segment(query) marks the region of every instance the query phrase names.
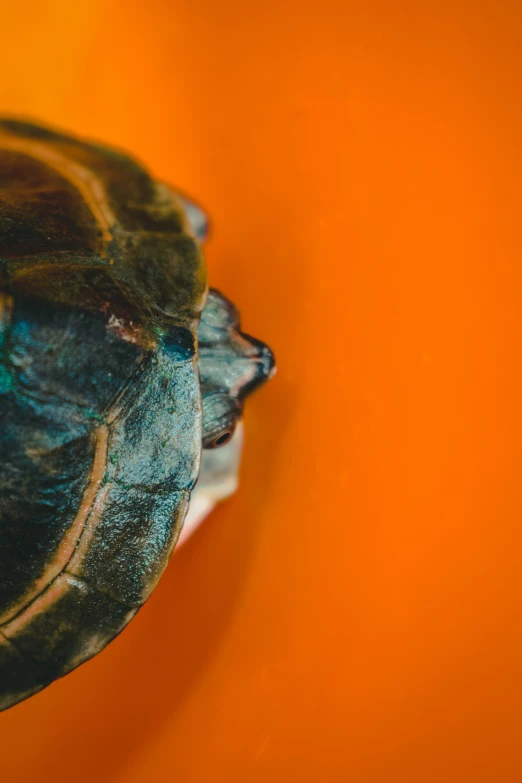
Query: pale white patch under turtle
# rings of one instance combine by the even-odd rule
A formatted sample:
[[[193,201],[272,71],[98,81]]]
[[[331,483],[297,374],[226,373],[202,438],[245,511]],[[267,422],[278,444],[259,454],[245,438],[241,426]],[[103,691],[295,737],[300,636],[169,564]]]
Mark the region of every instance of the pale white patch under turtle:
[[[237,425],[234,435],[226,445],[218,449],[204,449],[202,453],[201,469],[198,481],[192,493],[190,505],[178,543],[178,547],[185,542],[219,502],[227,498],[238,489],[239,472],[244,436],[244,430],[242,422]]]

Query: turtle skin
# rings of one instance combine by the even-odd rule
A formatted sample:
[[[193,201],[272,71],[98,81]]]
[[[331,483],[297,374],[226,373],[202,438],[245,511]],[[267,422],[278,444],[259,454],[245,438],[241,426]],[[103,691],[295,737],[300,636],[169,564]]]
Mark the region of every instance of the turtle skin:
[[[181,200],[172,190],[154,180],[138,163],[120,152],[25,122],[5,119],[0,122],[0,710],[25,699],[99,652],[132,618],[157,584],[177,539],[198,473],[201,454],[202,403],[198,371],[196,332],[207,290],[205,266],[199,246],[187,225]]]

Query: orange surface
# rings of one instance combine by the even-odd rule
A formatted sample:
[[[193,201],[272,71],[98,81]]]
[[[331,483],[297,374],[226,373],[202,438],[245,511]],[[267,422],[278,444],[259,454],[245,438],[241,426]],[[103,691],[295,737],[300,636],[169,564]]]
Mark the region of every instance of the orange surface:
[[[221,0],[71,0],[39,2],[2,2],[0,110],[28,114],[122,145],[208,206],[216,228],[207,252],[211,278],[242,306],[246,328],[273,344],[281,367],[277,379],[251,402],[241,491],[175,556],[157,592],[129,629],[103,654],[32,700],[0,716],[1,780],[133,783],[166,782],[288,783],[509,783],[522,780],[522,276],[521,247],[522,27],[519,3],[265,0],[262,4]]]

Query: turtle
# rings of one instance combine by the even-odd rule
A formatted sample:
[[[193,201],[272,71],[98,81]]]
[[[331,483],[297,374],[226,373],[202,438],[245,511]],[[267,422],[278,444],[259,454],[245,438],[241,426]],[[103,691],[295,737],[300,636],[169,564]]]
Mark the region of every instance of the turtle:
[[[0,711],[30,697],[101,651],[129,623],[157,585],[187,519],[192,528],[217,500],[235,490],[242,437],[241,422],[245,398],[275,373],[275,360],[269,346],[241,331],[239,311],[224,295],[208,286],[202,247],[208,229],[205,214],[191,198],[153,177],[143,165],[124,151],[25,119],[0,116]]]

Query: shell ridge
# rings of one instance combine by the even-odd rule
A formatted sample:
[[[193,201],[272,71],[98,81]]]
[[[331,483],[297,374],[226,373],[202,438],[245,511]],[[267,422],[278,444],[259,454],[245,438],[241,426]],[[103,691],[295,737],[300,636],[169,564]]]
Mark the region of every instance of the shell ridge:
[[[85,529],[92,507],[95,502],[105,474],[107,456],[108,430],[107,425],[101,425],[95,432],[96,441],[89,481],[83,495],[81,505],[64,538],[54,561],[46,567],[44,571],[20,601],[0,616],[0,630],[26,610],[65,571],[72,558]],[[74,531],[78,531],[76,537]]]
[[[4,132],[0,137],[4,148],[30,156],[54,169],[80,192],[91,211],[101,232],[103,241],[107,244],[113,239],[112,229],[117,222],[115,217],[106,199],[103,185],[93,172],[76,162],[61,154],[44,142],[27,139],[20,139]]]

